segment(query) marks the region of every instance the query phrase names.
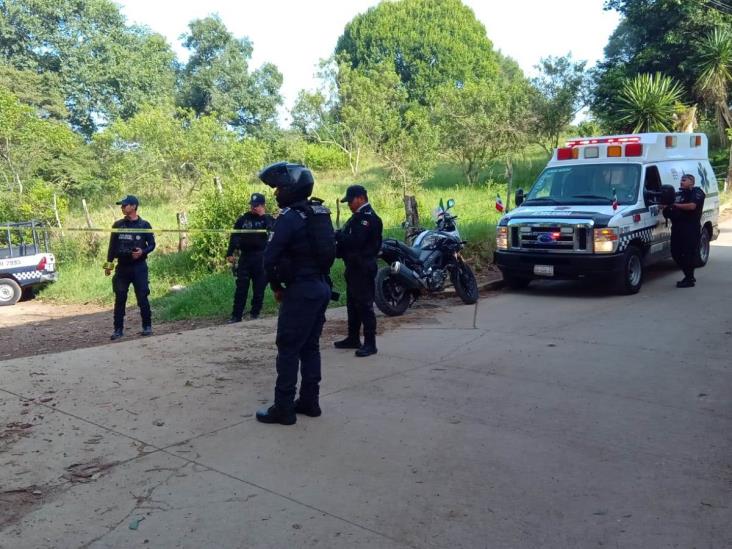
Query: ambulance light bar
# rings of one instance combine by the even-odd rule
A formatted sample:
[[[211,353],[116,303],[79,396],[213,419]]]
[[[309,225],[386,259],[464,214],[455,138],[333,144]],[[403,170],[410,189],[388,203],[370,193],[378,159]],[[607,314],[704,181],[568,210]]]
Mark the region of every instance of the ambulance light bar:
[[[579,139],[566,142],[566,147],[573,147],[586,145],[607,144],[639,143],[641,140],[640,136],[630,136],[626,137],[618,137],[596,138]]]

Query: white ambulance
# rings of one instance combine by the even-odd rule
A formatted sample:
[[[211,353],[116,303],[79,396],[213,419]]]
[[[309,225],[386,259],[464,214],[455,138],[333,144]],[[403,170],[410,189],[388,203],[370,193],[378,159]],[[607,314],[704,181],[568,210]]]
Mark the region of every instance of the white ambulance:
[[[697,133],[651,133],[571,139],[562,147],[555,150],[551,159],[528,193],[518,190],[515,199],[517,207],[502,217],[497,228],[495,261],[508,285],[515,288],[526,287],[533,278],[565,279],[591,277],[609,279],[620,293],[637,293],[641,286],[646,265],[670,258],[670,224],[663,218],[661,201],[672,201],[683,174],[694,174],[696,184],[706,193],[702,220],[698,264],[703,267],[708,261],[711,241],[718,237],[719,194],[717,182],[708,158],[707,136]]]

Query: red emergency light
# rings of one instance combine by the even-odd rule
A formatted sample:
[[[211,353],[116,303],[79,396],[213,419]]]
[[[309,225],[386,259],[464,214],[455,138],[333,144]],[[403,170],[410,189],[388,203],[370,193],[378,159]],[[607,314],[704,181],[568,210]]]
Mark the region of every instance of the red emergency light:
[[[579,149],[571,147],[565,147],[557,149],[557,160],[562,160],[579,159]]]
[[[625,157],[637,157],[642,156],[643,149],[643,145],[640,143],[629,143],[625,145]]]
[[[37,265],[36,270],[39,271],[43,271],[45,268],[47,263],[47,259],[44,255]]]
[[[568,141],[566,143],[566,147],[573,147],[586,145],[607,144],[639,143],[642,137],[638,136],[627,136],[625,137],[616,137],[594,138],[580,139]]]

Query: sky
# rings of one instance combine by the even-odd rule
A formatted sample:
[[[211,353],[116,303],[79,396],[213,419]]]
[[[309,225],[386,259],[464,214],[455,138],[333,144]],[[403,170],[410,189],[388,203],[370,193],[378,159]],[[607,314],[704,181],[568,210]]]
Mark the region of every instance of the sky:
[[[189,21],[217,12],[231,33],[238,37],[248,37],[254,46],[250,70],[266,62],[274,63],[284,76],[281,92],[286,102],[279,115],[282,122],[288,123],[287,112],[301,89],[314,90],[319,86],[315,74],[319,60],[330,57],[346,24],[355,16],[378,4],[376,0],[116,0],[129,23],[141,24],[166,37],[180,59],[186,59],[186,51],[180,44],[180,35],[186,32]],[[603,0],[463,0],[473,11],[486,28],[487,35],[496,49],[516,60],[529,77],[535,74],[534,67],[542,57],[563,55],[571,52],[575,59],[587,60],[590,66],[603,57],[603,48],[619,20],[618,13],[603,11]]]

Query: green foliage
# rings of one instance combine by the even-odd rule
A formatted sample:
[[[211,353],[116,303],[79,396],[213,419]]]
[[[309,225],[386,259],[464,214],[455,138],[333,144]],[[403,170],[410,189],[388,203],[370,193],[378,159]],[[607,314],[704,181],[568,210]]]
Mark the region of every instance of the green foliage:
[[[729,108],[729,94],[732,83],[732,29],[719,27],[707,35],[702,42],[697,63],[701,72],[696,83],[696,89],[700,98],[715,111],[718,134],[721,143],[726,143],[725,134],[726,129],[732,127],[732,115]]]
[[[494,161],[505,158],[523,149],[528,141],[528,91],[525,81],[503,82],[490,80],[483,82],[467,82],[461,87],[447,86],[438,91],[433,115],[440,132],[441,150],[453,161],[460,165],[469,184],[476,184],[481,173]]]
[[[355,17],[346,27],[336,46],[336,54],[343,55],[352,68],[367,72],[381,66],[397,74],[406,91],[409,102],[427,104],[430,94],[436,89],[446,84],[455,85],[468,81],[485,80],[497,77],[500,71],[500,56],[494,51],[483,26],[476,18],[472,10],[458,0],[404,0],[397,2],[384,2]]]
[[[48,219],[53,193],[72,192],[88,183],[91,176],[89,169],[93,164],[82,139],[64,124],[54,120],[41,119],[34,108],[21,103],[17,97],[0,85],[0,187],[3,191],[2,196],[7,203],[20,211],[32,205],[39,205],[43,195],[48,195],[49,201],[36,213],[36,217]]]
[[[238,184],[225,187],[222,195],[213,189],[202,192],[189,215],[191,229],[227,229],[232,227],[237,218],[248,210],[248,203],[251,192],[259,192],[265,194],[268,203],[274,203],[274,198],[268,190],[263,189],[264,185],[259,186]],[[198,268],[209,269],[215,269],[220,267],[224,264],[225,254],[229,239],[228,233],[198,233],[192,238],[191,257]]]
[[[673,116],[679,109],[679,103],[683,93],[679,84],[669,77],[657,73],[653,75],[643,73],[626,82],[617,101],[617,124],[623,129],[630,132],[661,132],[670,131],[673,127]]]
[[[20,103],[33,107],[40,118],[50,118],[60,120],[66,119],[68,112],[64,103],[64,99],[59,90],[60,85],[57,74],[49,73],[40,74],[30,70],[19,70],[0,60],[0,84],[19,99]]]
[[[559,138],[572,121],[581,108],[586,105],[588,93],[588,81],[585,71],[586,61],[573,62],[571,54],[561,57],[554,57],[550,56],[542,59],[537,67],[541,74],[531,80],[535,90],[532,99],[531,109],[533,116],[532,130],[536,141],[549,153],[558,146]]]
[[[247,134],[256,133],[261,127],[275,122],[277,106],[283,102],[279,92],[282,82],[282,76],[273,64],[266,64],[250,74],[248,68],[248,63],[252,53],[252,46],[247,38],[237,39],[227,29],[218,16],[211,16],[189,23],[189,33],[185,35],[183,45],[192,52],[182,72],[182,82],[179,104],[186,109],[191,109],[198,115],[217,115],[223,121]]]
[[[95,136],[94,145],[103,166],[103,180],[107,182],[107,189],[113,189],[117,192],[136,192],[165,197],[173,192],[182,193],[186,196],[207,186],[213,186],[214,177],[219,177],[223,184],[250,179],[263,164],[267,153],[266,143],[253,139],[241,138],[234,132],[225,127],[213,116],[196,116],[190,111],[156,107],[146,107],[128,121],[118,121],[107,130]]]
[[[688,94],[697,82],[701,71],[697,61],[702,45],[702,38],[717,27],[729,27],[732,23],[732,16],[712,8],[711,3],[695,0],[606,0],[605,7],[619,12],[623,18],[611,36],[605,49],[605,60],[599,64],[594,74],[595,84],[592,112],[607,126],[613,125],[613,105],[626,80],[640,74],[660,72],[677,80]]]
[[[92,135],[100,123],[108,123],[119,117],[125,118],[134,114],[143,104],[164,102],[171,97],[175,80],[174,56],[169,46],[162,37],[140,28],[127,27],[117,5],[108,0],[1,0],[0,5],[0,58],[17,69],[29,69],[41,74],[51,73],[57,77],[70,115],[69,119],[73,126],[88,136]]]

